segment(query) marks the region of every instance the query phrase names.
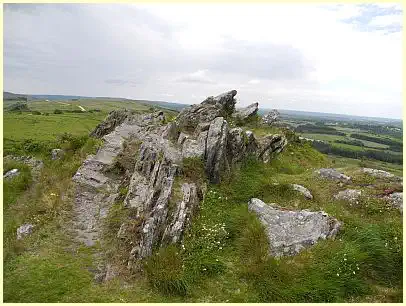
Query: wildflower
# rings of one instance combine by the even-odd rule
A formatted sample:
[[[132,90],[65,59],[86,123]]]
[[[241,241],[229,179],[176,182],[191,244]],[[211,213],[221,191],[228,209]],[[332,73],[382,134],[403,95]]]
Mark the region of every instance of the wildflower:
[[[338,276],[340,276],[338,272],[337,275]]]
[[[50,193],[51,196],[56,196],[56,194],[54,193]]]
[[[344,261],[347,261],[347,258],[344,258]]]
[[[354,274],[356,274],[354,270],[353,273]]]
[[[221,250],[222,248],[220,245],[219,249]]]

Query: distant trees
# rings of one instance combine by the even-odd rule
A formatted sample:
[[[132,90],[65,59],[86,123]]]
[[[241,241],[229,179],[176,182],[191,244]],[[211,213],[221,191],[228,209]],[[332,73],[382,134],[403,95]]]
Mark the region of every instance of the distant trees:
[[[359,134],[351,134],[350,136],[353,138],[365,140],[377,143],[384,144],[390,146],[390,149],[394,151],[401,152],[402,150],[403,145],[401,142],[397,141],[387,138],[377,137]]]
[[[386,151],[372,150],[352,150],[345,148],[334,146],[328,143],[314,141],[311,145],[319,151],[326,154],[334,154],[340,156],[351,158],[360,159],[365,158],[369,158],[391,163],[402,164],[403,162],[403,156],[401,155],[391,153]]]
[[[8,107],[8,111],[15,112],[25,112],[30,111],[26,103],[20,102],[16,102],[18,103],[12,104],[12,105]]]
[[[325,125],[303,124],[305,125],[300,125],[296,127],[295,131],[300,133],[304,133],[323,134],[338,135],[342,136],[346,136],[346,134],[342,132],[337,131],[335,128],[326,126]]]

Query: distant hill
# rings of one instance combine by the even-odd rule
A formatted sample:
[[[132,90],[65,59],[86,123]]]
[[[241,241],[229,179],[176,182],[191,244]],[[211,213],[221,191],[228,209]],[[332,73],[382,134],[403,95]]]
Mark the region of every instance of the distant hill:
[[[27,95],[20,94],[16,94],[9,92],[7,92],[3,91],[3,100],[22,100],[26,101],[27,99]]]

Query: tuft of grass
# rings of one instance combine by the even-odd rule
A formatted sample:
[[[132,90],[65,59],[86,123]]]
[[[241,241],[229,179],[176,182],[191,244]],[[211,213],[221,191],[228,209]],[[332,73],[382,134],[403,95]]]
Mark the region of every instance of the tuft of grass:
[[[178,249],[173,245],[163,248],[146,260],[144,267],[148,280],[154,288],[165,294],[172,295],[177,295],[186,296],[188,289],[188,282],[184,275],[182,258]]]
[[[14,204],[20,195],[29,188],[32,182],[32,178],[31,171],[30,167],[22,163],[14,161],[8,161],[4,163],[3,169],[5,173],[12,169],[18,169],[20,174],[12,178],[6,179],[3,180],[3,211],[9,207],[9,206]]]

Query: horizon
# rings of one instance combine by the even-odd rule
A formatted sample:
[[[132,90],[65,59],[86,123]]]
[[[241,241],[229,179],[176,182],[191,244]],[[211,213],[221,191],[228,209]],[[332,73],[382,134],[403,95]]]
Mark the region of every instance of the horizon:
[[[5,90],[2,92],[8,92],[8,93],[32,96],[56,96],[77,97],[81,97],[87,99],[107,98],[110,99],[119,99],[137,101],[142,101],[155,102],[166,103],[179,104],[188,106],[193,104],[172,101],[158,100],[145,99],[135,98],[113,97],[112,96],[108,97],[96,96],[87,96],[72,94],[42,94],[20,93],[16,93],[9,91]],[[276,108],[270,107],[261,107],[261,103],[259,103],[258,109],[269,110],[275,109],[279,111],[292,111],[308,113],[316,113],[330,115],[338,115],[358,117],[363,118],[396,120],[403,121],[403,119],[398,117],[390,117],[392,118],[387,117],[367,116],[347,114],[343,113],[324,112],[316,111],[312,111],[297,109]],[[204,100],[200,101],[201,102]]]
[[[238,88],[238,103],[242,107],[258,101],[265,108],[269,108],[393,119],[402,119],[402,8],[400,4],[388,3],[364,4],[263,4],[131,4],[4,4],[4,87],[13,92],[58,92],[63,95],[79,91],[83,96],[106,97],[149,97],[144,100],[159,101],[174,100],[181,104],[197,104],[209,95],[215,95],[233,88]]]

